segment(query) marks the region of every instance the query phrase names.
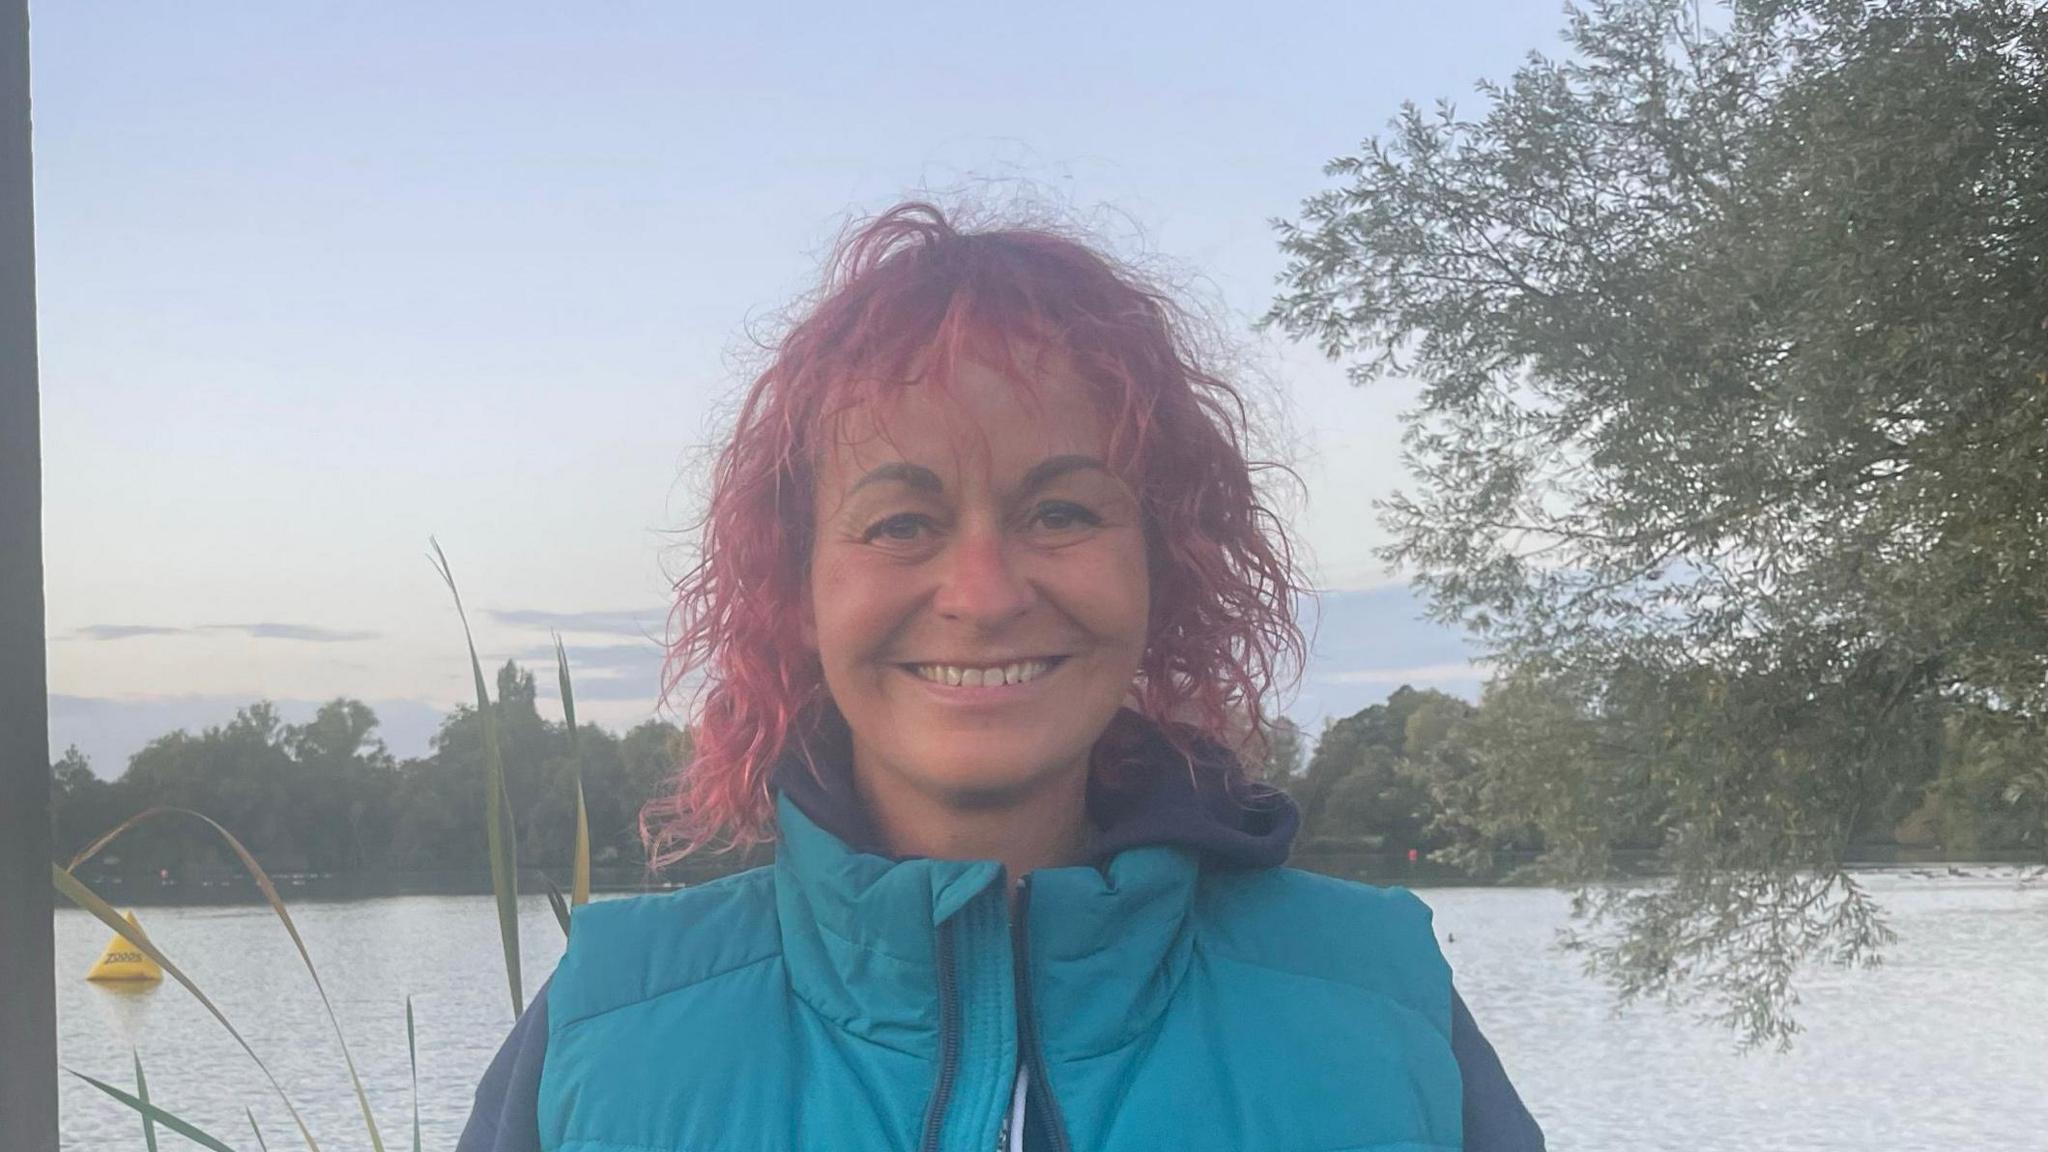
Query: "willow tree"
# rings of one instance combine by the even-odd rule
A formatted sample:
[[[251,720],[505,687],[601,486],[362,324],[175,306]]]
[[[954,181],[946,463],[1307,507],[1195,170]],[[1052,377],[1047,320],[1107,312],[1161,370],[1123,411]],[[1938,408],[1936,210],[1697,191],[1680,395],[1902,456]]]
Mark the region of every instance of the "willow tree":
[[[1473,737],[1495,810],[1466,813],[1471,829],[1538,821],[1555,874],[1585,884],[1579,944],[1626,992],[1695,1000],[1757,1040],[1789,1038],[1795,973],[1810,962],[1869,963],[1888,937],[1880,911],[1840,864],[1851,843],[1882,836],[1931,773],[1930,738],[1951,705],[1996,714],[2011,739],[2048,751],[2048,15],[2021,0],[1745,0],[1708,12],[1675,0],[1616,0],[1568,11],[1563,54],[1531,57],[1506,83],[1481,85],[1483,115],[1407,106],[1385,133],[1327,167],[1331,184],[1278,229],[1288,265],[1270,320],[1351,363],[1356,381],[1409,377],[1422,387],[1405,440],[1413,484],[1382,508],[1396,541],[1386,552],[1425,588],[1439,617],[1471,626],[1505,672],[1492,732]],[[1649,887],[1608,887],[1616,835],[1652,819],[1668,881]]]

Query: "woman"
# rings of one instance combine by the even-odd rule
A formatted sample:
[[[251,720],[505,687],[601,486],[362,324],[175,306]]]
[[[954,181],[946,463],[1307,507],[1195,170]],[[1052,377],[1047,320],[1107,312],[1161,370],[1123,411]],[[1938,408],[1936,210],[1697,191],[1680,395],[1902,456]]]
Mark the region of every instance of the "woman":
[[[701,676],[692,764],[646,818],[654,851],[669,858],[705,843],[777,841],[776,863],[697,888],[578,909],[565,958],[488,1072],[460,1147],[465,1152],[780,1152],[784,1150],[1535,1149],[1542,1139],[1456,995],[1419,900],[1281,867],[1299,818],[1284,794],[1252,783],[1228,749],[1303,643],[1290,612],[1299,586],[1281,524],[1260,502],[1241,445],[1238,395],[1193,361],[1170,305],[1088,248],[1040,230],[959,232],[935,209],[911,203],[869,222],[842,245],[823,293],[752,386],[717,468],[699,565],[682,583],[671,680]]]

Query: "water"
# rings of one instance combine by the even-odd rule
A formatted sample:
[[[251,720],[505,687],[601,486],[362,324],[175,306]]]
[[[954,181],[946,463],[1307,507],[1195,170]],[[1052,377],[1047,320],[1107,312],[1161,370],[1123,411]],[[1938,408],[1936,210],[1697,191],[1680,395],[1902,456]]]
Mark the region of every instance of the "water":
[[[1737,1054],[1728,1035],[1653,1006],[1615,1015],[1610,995],[1550,945],[1567,912],[1563,893],[1518,889],[1427,890],[1463,993],[1558,1150],[1866,1150],[2048,1149],[2048,884],[2024,886],[2004,871],[1965,877],[1885,873],[1870,878],[1900,936],[1879,970],[1814,973],[1804,985],[1803,1034],[1792,1054]],[[411,993],[419,1023],[420,1120],[426,1149],[452,1150],[478,1077],[512,1020],[490,899],[435,896],[303,904],[293,910],[345,1027],[389,1150],[411,1147],[404,1000]],[[297,1147],[290,1122],[250,1061],[189,995],[171,983],[140,993],[86,984],[81,977],[108,937],[98,922],[70,909],[58,913],[59,1022],[64,1065],[129,1087],[131,1045],[142,1051],[154,1100],[240,1147],[254,1148],[243,1109],[252,1107],[271,1149]],[[142,911],[150,934],[212,994],[289,1090],[328,1152],[368,1147],[330,1032],[289,941],[264,907],[161,907]],[[62,1096],[63,1148],[71,1152],[142,1147],[131,1113],[68,1077]],[[562,937],[543,899],[521,907],[527,989],[538,986],[559,955]]]

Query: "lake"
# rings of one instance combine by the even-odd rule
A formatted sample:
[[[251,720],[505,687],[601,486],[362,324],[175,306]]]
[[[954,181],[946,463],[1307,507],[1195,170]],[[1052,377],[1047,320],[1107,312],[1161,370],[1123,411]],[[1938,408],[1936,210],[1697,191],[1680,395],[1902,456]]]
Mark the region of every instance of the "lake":
[[[1462,991],[1557,1150],[1757,1150],[1792,1152],[2048,1148],[2048,882],[2027,884],[2015,869],[1877,871],[1867,877],[1900,937],[1877,970],[1813,972],[1803,984],[1802,1035],[1792,1053],[1737,1053],[1729,1035],[1654,1005],[1616,1014],[1610,994],[1551,944],[1568,917],[1566,894],[1533,888],[1433,888],[1425,891]],[[410,993],[418,1021],[420,1118],[426,1149],[450,1151],[466,1117],[474,1084],[512,1021],[492,903],[487,897],[426,896],[298,904],[293,910],[347,1034],[389,1150],[411,1147],[404,1007]],[[271,1149],[298,1147],[290,1122],[252,1063],[189,994],[171,982],[143,992],[87,984],[82,977],[110,934],[85,914],[66,908],[57,914],[60,1052],[64,1066],[131,1088],[130,1046],[141,1049],[154,1100],[239,1147],[255,1148],[244,1109],[252,1108]],[[369,1147],[329,1029],[289,940],[266,907],[144,907],[140,914],[152,937],[212,994],[293,1095],[326,1152]],[[62,1147],[71,1152],[142,1148],[139,1122],[121,1106],[67,1076],[62,1098]],[[522,937],[527,990],[537,987],[559,955],[562,936],[543,898],[522,902]]]

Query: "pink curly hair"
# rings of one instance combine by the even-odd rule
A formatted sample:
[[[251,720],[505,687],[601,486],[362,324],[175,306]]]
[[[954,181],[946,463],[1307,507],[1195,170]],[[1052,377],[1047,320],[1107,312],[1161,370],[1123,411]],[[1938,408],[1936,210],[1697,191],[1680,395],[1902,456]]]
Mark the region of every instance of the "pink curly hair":
[[[817,658],[802,641],[799,609],[807,595],[814,463],[835,416],[917,378],[943,383],[955,358],[972,356],[1029,385],[1012,354],[1018,346],[1054,349],[1097,396],[1110,420],[1112,469],[1135,480],[1150,545],[1151,634],[1130,699],[1186,755],[1198,737],[1239,748],[1264,737],[1263,702],[1284,673],[1298,673],[1307,646],[1293,611],[1303,587],[1284,526],[1255,489],[1253,465],[1244,454],[1245,406],[1238,391],[1195,362],[1179,307],[1082,242],[1036,227],[961,232],[935,206],[905,202],[849,231],[830,260],[821,297],[786,334],[744,397],[732,438],[716,459],[697,563],[679,582],[664,676],[665,696],[698,673],[691,759],[640,816],[650,861],[657,867],[714,841],[741,848],[773,838],[771,770],[811,706],[829,702]]]

